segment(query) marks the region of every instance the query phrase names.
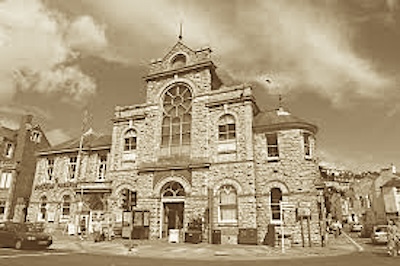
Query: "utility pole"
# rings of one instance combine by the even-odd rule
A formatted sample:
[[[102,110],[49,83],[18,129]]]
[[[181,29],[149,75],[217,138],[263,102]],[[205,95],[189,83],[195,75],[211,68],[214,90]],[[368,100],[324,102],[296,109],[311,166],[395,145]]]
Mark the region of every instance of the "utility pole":
[[[89,113],[87,109],[84,112],[84,116],[83,116],[81,133],[78,151],[77,157],[76,168],[76,179],[77,181],[80,185],[80,196],[78,222],[78,227],[80,227],[83,209],[84,204],[83,197],[83,187],[82,185],[83,183],[81,179],[81,168],[82,154],[84,138],[86,133],[85,131],[89,122]],[[88,233],[88,228],[86,228],[86,237]],[[85,227],[87,227],[86,221],[85,219]],[[82,231],[81,234],[82,236]]]

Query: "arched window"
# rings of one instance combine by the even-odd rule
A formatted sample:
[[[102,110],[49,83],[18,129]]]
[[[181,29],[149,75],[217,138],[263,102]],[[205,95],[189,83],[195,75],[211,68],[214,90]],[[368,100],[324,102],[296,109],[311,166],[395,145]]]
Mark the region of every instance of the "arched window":
[[[136,159],[137,139],[137,134],[136,130],[132,129],[130,129],[126,131],[124,135],[124,144],[123,161],[135,161]]]
[[[237,222],[237,193],[235,189],[232,185],[225,185],[220,188],[219,193],[219,222],[226,223],[232,223]]]
[[[172,66],[172,68],[178,68],[182,67],[186,65],[186,56],[182,54],[179,54],[175,56],[171,62]]]
[[[186,85],[179,83],[167,90],[163,96],[163,108],[162,137],[161,145],[162,155],[168,156],[171,155],[179,155],[188,154],[190,150],[191,124],[191,115],[192,95],[190,89]]]
[[[124,151],[131,151],[136,150],[137,146],[137,135],[135,130],[134,129],[130,129],[125,133],[124,138]]]
[[[235,118],[231,115],[226,114],[228,115],[224,115],[219,119],[218,124],[218,152],[221,153],[228,153],[235,152],[236,150],[236,129]]]
[[[161,193],[162,197],[181,197],[185,196],[185,192],[183,187],[180,183],[173,181],[172,182],[168,182],[163,188]]]
[[[40,209],[39,216],[39,220],[44,221],[46,219],[47,215],[47,198],[46,196],[42,196],[40,199]]]
[[[282,200],[282,191],[278,188],[272,188],[271,191],[270,195],[271,197],[270,201],[271,217],[271,222],[276,223],[280,222],[281,216],[280,218],[281,213],[281,209],[280,211],[281,206],[280,204]]]
[[[71,197],[69,195],[65,195],[63,196],[62,207],[62,218],[64,218],[64,219],[69,217],[70,213]]]

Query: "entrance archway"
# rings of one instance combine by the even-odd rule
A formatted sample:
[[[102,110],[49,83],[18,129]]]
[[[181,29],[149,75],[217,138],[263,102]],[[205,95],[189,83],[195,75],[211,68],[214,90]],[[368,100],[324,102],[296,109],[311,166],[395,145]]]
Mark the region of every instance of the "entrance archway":
[[[163,186],[160,192],[161,194],[161,202],[162,206],[161,211],[161,225],[160,236],[161,238],[169,236],[169,230],[174,229],[182,229],[184,224],[184,209],[185,195],[185,191],[182,185],[178,182],[174,181],[170,181]]]

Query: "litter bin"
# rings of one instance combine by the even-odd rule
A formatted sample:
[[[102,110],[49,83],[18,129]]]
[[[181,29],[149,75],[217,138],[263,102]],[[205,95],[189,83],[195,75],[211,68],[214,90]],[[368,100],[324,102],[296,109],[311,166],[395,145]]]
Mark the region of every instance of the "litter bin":
[[[170,229],[169,231],[169,235],[168,242],[171,243],[179,243],[179,234],[180,236],[179,231],[181,230],[177,229]]]
[[[221,230],[213,230],[212,235],[212,244],[221,244]]]

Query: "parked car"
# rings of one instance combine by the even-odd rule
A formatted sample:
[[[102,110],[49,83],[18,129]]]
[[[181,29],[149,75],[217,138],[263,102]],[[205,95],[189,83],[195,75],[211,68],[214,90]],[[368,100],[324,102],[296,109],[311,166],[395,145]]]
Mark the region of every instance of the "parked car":
[[[0,222],[0,245],[4,247],[13,247],[17,249],[28,248],[34,248],[45,249],[49,247],[52,243],[52,239],[51,235],[44,233],[42,228],[40,226],[36,226],[36,224],[21,223],[17,223],[9,221],[4,222]]]
[[[378,244],[387,243],[388,239],[388,235],[387,231],[388,227],[387,225],[376,225],[375,227],[374,225],[371,235],[371,240],[373,244]]]
[[[353,224],[352,224],[350,229],[352,233],[353,232],[361,232],[363,228],[363,225],[361,224],[355,223]]]

